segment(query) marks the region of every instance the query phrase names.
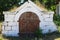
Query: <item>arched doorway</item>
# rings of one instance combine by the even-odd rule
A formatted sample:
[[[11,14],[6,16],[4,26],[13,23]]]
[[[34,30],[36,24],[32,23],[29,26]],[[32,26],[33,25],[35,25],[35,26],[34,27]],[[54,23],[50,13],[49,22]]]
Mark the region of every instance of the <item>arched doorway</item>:
[[[39,24],[40,22],[39,18],[35,13],[31,12],[26,12],[22,14],[19,19],[19,32],[22,33],[33,33],[39,28]]]

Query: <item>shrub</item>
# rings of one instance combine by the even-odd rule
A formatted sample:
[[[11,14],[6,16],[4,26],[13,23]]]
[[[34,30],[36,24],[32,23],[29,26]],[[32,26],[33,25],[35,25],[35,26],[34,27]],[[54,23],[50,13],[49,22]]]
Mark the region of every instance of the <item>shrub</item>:
[[[59,25],[60,27],[60,16],[55,14],[54,13],[54,18],[53,16],[54,21],[58,27]]]
[[[35,35],[38,37],[42,37],[42,30],[41,29],[37,29],[35,32]]]

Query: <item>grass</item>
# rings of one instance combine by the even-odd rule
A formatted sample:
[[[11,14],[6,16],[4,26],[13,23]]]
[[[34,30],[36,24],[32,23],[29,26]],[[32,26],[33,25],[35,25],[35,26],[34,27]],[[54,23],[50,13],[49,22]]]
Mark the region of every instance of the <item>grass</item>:
[[[0,32],[1,30],[2,22],[0,22]]]

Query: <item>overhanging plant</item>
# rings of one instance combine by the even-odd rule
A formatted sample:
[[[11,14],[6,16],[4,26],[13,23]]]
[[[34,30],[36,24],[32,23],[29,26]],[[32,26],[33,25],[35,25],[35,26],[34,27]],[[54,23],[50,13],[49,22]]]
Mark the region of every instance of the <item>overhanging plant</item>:
[[[36,37],[42,37],[42,29],[40,29],[38,28],[35,32]]]

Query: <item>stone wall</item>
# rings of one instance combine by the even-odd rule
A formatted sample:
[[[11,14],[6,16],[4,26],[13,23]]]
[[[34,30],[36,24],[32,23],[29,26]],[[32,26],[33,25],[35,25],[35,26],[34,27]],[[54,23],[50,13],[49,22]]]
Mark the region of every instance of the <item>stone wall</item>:
[[[7,36],[18,36],[19,30],[18,25],[19,27],[18,22],[11,22],[7,21],[9,22],[3,22],[2,29],[2,33]]]
[[[54,12],[48,12],[44,11],[40,8],[36,6],[33,2],[29,1],[30,2],[27,2],[20,7],[14,12],[4,12],[4,15],[5,19],[2,26],[2,34],[6,35],[7,36],[18,36],[19,30],[19,25],[18,21],[20,16],[21,16],[22,13],[27,12],[32,12],[36,14],[39,18],[40,21],[39,26],[41,30],[42,28],[42,32],[43,34],[47,33],[51,32],[49,33],[56,31],[57,29],[57,28],[53,21],[53,16]]]
[[[5,21],[15,21],[13,20],[15,15],[11,15],[7,14],[3,16],[5,16]]]
[[[20,36],[18,35],[19,31],[19,23],[18,22],[14,20],[16,15],[14,13],[13,15],[9,14],[5,14],[5,21],[3,22],[2,29],[2,33],[7,36]],[[57,28],[53,21],[53,12],[47,12],[49,13],[42,12],[44,13],[39,15],[41,16],[37,16],[43,20],[40,20],[40,25],[39,23],[40,29],[41,29],[43,34],[48,33],[49,33],[53,32],[57,30]]]
[[[17,21],[16,23],[15,19],[14,21],[15,15],[14,13],[16,12],[11,13],[13,12],[4,12],[4,21],[2,27],[2,34],[8,36],[18,36],[19,30],[19,26],[18,28],[19,25]]]
[[[40,29],[42,29],[42,33],[45,34],[45,33],[49,33],[53,32],[57,30],[56,25],[55,26],[54,22],[41,22],[40,25]]]
[[[42,33],[45,34],[45,33],[49,33],[53,32],[57,30],[57,27],[53,21],[53,12],[49,12],[45,14],[45,11],[43,15],[42,13],[43,19],[44,20],[40,22],[40,29],[42,29]]]
[[[46,13],[42,14],[43,20],[44,21],[53,21],[53,13],[47,13],[45,14]]]

